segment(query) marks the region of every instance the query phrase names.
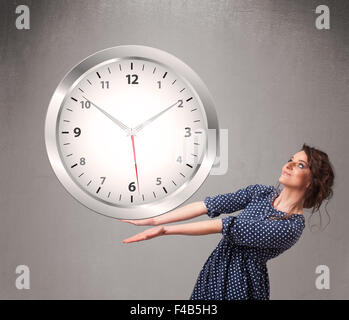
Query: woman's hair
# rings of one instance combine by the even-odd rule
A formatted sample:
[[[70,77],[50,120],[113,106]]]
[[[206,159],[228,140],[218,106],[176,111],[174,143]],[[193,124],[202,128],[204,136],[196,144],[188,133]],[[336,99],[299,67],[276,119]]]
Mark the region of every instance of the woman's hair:
[[[328,156],[325,152],[309,146],[304,143],[300,151],[304,151],[307,156],[311,174],[311,182],[306,191],[305,196],[303,207],[306,208],[313,208],[311,214],[311,215],[320,208],[323,201],[327,199],[325,210],[329,217],[328,213],[326,209],[328,202],[333,196],[333,188],[335,174],[331,163]],[[290,210],[282,219],[287,219],[292,213]],[[278,183],[275,189],[279,188],[280,183]],[[320,216],[320,224],[321,222],[321,213]]]

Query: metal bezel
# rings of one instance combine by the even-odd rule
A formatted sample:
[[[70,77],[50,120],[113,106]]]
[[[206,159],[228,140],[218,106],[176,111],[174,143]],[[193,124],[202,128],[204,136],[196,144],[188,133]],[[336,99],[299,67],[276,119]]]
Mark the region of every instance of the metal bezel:
[[[64,77],[57,87],[51,99],[47,112],[45,124],[45,139],[47,154],[53,170],[59,180],[71,196],[72,196],[82,204],[97,213],[110,217],[120,219],[140,219],[147,218],[159,215],[174,209],[185,201],[196,192],[208,176],[214,162],[216,155],[216,145],[218,145],[219,137],[218,121],[212,98],[206,86],[197,74],[188,66],[183,62],[174,56],[164,51],[151,47],[139,45],[123,45],[102,50],[92,54],[72,68]],[[70,91],[81,78],[92,69],[105,63],[129,58],[149,60],[163,65],[172,70],[192,87],[199,97],[206,113],[208,130],[215,130],[216,143],[208,143],[208,133],[206,141],[206,150],[202,162],[198,166],[192,177],[174,192],[163,198],[154,202],[140,205],[134,205],[129,207],[123,206],[112,205],[97,198],[93,197],[80,187],[73,179],[61,159],[57,138],[57,123],[63,103]]]

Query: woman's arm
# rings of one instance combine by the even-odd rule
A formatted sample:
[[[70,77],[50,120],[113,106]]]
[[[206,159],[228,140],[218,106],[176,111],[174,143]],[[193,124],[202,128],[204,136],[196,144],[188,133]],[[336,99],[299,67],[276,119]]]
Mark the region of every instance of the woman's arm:
[[[215,220],[200,221],[200,222],[167,226],[158,226],[148,229],[129,238],[123,240],[123,243],[128,243],[135,242],[152,239],[152,238],[165,235],[203,235],[222,232],[222,219],[213,219]]]
[[[153,218],[154,222],[154,225],[160,225],[179,221],[188,220],[207,213],[207,209],[203,201],[200,201],[196,202],[190,203],[182,207],[178,208],[175,209],[157,217]]]
[[[205,235],[215,233],[221,233],[222,229],[222,219],[216,219],[212,220],[209,220],[192,223],[174,225],[170,226],[164,226],[164,235]]]
[[[191,219],[193,218],[207,213],[207,209],[203,201],[198,201],[196,202],[190,203],[180,208],[178,208],[156,217],[143,219],[134,219],[132,220],[120,219],[120,221],[127,222],[139,226],[151,225],[155,226],[164,224],[174,222]]]
[[[229,236],[230,239],[234,244],[253,247],[281,249],[286,250],[296,243],[300,237],[305,226],[300,220],[291,220],[293,219],[279,220],[267,219],[263,220],[255,219],[240,219],[236,216],[229,216],[222,219],[222,236]]]

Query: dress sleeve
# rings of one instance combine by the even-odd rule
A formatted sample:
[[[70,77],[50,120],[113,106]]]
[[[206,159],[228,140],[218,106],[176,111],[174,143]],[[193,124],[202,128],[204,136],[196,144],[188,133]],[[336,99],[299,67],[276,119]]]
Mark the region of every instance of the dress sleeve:
[[[229,237],[234,244],[254,247],[288,249],[297,242],[301,235],[305,225],[299,221],[295,221],[290,219],[282,220],[271,220],[273,219],[259,220],[247,219],[231,216],[229,216],[222,219],[222,235]]]
[[[211,197],[207,196],[204,200],[205,205],[207,209],[207,215],[212,218],[219,216],[222,213],[231,213],[245,208],[251,200],[259,185],[255,184],[256,185],[249,185],[248,187],[239,189],[233,193],[221,194]]]

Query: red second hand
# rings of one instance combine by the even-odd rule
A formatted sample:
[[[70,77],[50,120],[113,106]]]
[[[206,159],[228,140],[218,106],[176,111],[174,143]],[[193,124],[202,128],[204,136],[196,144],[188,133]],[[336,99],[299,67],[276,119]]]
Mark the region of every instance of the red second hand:
[[[140,194],[139,184],[138,177],[137,167],[136,158],[135,149],[134,140],[134,136],[135,135],[131,134],[131,138],[132,142],[133,150],[134,157],[135,167],[137,180],[138,192]]]

